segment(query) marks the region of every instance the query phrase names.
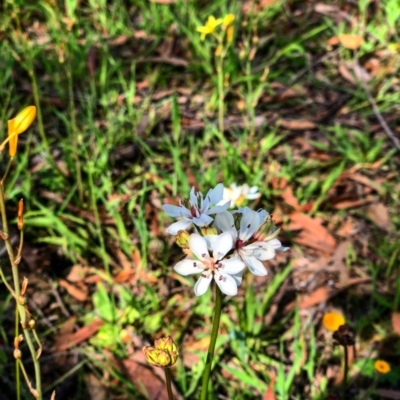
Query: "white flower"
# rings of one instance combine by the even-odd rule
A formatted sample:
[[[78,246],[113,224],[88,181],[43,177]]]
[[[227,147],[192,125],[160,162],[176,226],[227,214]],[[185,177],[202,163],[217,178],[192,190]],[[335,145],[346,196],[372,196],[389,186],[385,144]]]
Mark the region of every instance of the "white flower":
[[[246,184],[239,186],[236,185],[236,183],[232,183],[228,188],[224,187],[223,198],[220,203],[227,201],[231,201],[230,207],[240,206],[243,202],[246,199],[250,200],[254,200],[260,197],[262,195],[258,191],[258,187],[254,186],[250,187]]]
[[[275,257],[276,251],[285,251],[289,249],[282,246],[280,241],[275,238],[278,231],[272,233],[266,237],[258,236],[257,233],[261,226],[266,222],[269,217],[269,213],[265,210],[253,211],[248,207],[244,207],[233,213],[242,215],[239,230],[236,229],[233,214],[228,212],[224,212],[217,215],[215,219],[215,226],[223,232],[229,232],[234,240],[234,255],[240,258],[254,275],[261,276],[266,276],[268,272],[261,261],[269,260]],[[237,277],[238,285],[242,279],[240,273]]]
[[[196,194],[193,186],[190,193],[190,199],[183,202],[180,200],[180,206],[176,206],[167,204],[163,205],[164,210],[170,217],[182,217],[181,220],[169,226],[166,231],[170,234],[177,235],[179,231],[188,229],[193,222],[198,227],[208,226],[214,219],[209,214],[216,214],[226,210],[229,206],[229,201],[223,205],[211,207],[221,201],[223,193],[223,186],[220,182],[214,189],[210,189],[205,197],[198,191]]]
[[[174,267],[175,271],[184,276],[200,273],[201,275],[195,285],[194,290],[197,296],[203,295],[207,290],[213,278],[223,293],[227,295],[232,296],[237,294],[237,280],[234,276],[239,273],[245,268],[245,264],[237,257],[224,259],[225,255],[232,249],[233,243],[232,236],[228,231],[216,237],[211,243],[201,236],[197,234],[192,234],[189,239],[189,246],[194,255],[198,258],[196,260],[188,258],[181,261]],[[212,258],[210,255],[208,248],[212,249]]]

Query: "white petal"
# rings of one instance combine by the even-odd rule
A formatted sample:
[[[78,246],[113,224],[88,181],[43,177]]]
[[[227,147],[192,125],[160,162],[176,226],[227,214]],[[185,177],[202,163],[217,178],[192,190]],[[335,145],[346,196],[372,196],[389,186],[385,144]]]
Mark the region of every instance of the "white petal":
[[[186,208],[182,206],[177,206],[168,204],[164,204],[163,206],[164,210],[169,216],[174,217],[186,217],[190,216],[190,211]]]
[[[186,276],[188,275],[202,273],[204,269],[204,266],[202,262],[198,260],[186,259],[184,259],[176,264],[174,267],[174,270],[181,275]]]
[[[245,265],[243,261],[236,257],[233,258],[221,260],[219,264],[221,265],[219,268],[220,272],[221,270],[225,273],[232,275],[236,274],[243,270],[245,267]]]
[[[218,235],[207,235],[203,237],[206,240],[208,248],[211,249],[213,248],[213,244],[217,241],[218,237]]]
[[[257,212],[259,216],[259,218],[260,226],[263,222],[264,224],[265,219],[270,215],[266,210],[262,209],[258,210]]]
[[[275,250],[271,245],[270,247],[269,242],[256,242],[252,244],[245,247],[241,249],[246,255],[255,257],[256,258],[262,261],[263,261],[269,260],[275,257]]]
[[[177,235],[180,230],[186,230],[192,223],[192,221],[184,219],[181,220],[176,222],[171,225],[166,229],[167,233],[171,234],[172,235]]]
[[[216,214],[214,222],[216,227],[222,231],[222,232],[231,231],[232,228],[234,228],[234,220],[233,216],[230,212],[226,211]]]
[[[239,286],[241,284],[244,272],[244,270],[240,271],[239,273],[231,275],[231,276],[235,281],[237,286]]]
[[[221,234],[220,234],[213,244],[212,242],[212,244],[213,256],[215,260],[220,260],[232,249],[233,245],[233,240],[232,236],[230,232],[225,232]]]
[[[209,225],[213,220],[213,218],[208,215],[203,213],[204,214],[201,214],[199,218],[193,218],[193,223],[198,226],[201,227]]]
[[[276,249],[282,247],[282,246],[281,242],[277,239],[273,239],[266,242],[266,243]]]
[[[205,197],[207,198],[210,204],[216,204],[220,201],[221,201],[223,197],[224,187],[222,183],[219,183],[214,189],[210,189]]]
[[[202,260],[210,258],[209,254],[206,240],[201,236],[197,234],[191,234],[189,240],[189,246],[191,250],[196,256],[198,259]]]
[[[216,274],[214,278],[217,284],[223,293],[230,296],[233,296],[237,294],[237,286],[236,282],[234,278],[227,274],[221,273],[217,274]]]
[[[208,289],[210,285],[212,278],[212,274],[209,274],[205,276],[202,275],[197,281],[194,288],[194,293],[195,291],[196,296],[200,296],[204,294]]]
[[[190,192],[190,200],[191,204],[197,206],[198,204],[197,197],[195,193],[195,189],[193,186]]]
[[[277,251],[282,251],[284,252],[290,249],[290,247],[282,247],[284,246],[274,249]]]
[[[248,267],[251,272],[252,273],[257,276],[265,276],[269,273],[268,272],[261,262],[262,261],[260,261],[254,257],[250,256],[251,257],[244,256],[246,257],[242,257],[244,262]]]
[[[253,235],[258,229],[260,225],[260,221],[259,218],[258,213],[252,210],[251,210],[247,207],[245,207],[245,211],[243,212],[243,216],[240,222],[240,226],[239,237],[244,242],[251,238]]]
[[[216,214],[225,211],[229,208],[230,204],[230,201],[228,201],[228,202],[222,205],[219,205],[212,208],[207,211],[207,214]]]

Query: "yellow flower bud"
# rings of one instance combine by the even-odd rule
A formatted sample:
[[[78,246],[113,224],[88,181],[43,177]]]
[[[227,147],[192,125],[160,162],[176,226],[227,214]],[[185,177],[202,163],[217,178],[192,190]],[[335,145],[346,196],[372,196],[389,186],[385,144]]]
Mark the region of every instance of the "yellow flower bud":
[[[182,230],[180,231],[179,231],[176,237],[176,243],[179,247],[184,248],[189,248],[189,246],[188,244],[190,235],[189,234],[187,231]]]
[[[227,42],[230,43],[232,42],[233,38],[234,31],[234,27],[233,26],[229,26],[227,29]]]
[[[179,355],[176,344],[173,341],[171,337],[165,337],[167,338],[162,338],[155,341],[155,347],[149,346],[145,346],[143,349],[144,354],[146,359],[149,364],[163,368],[170,367],[175,364],[177,360]]]
[[[29,128],[36,116],[36,106],[28,106],[23,110],[14,118],[8,121],[8,139],[5,140],[1,146],[2,149],[4,144],[9,140],[9,154],[12,158],[16,155],[18,138],[18,135],[22,133]]]
[[[216,227],[205,226],[205,227],[200,228],[200,231],[202,236],[211,235],[218,235],[218,231]]]

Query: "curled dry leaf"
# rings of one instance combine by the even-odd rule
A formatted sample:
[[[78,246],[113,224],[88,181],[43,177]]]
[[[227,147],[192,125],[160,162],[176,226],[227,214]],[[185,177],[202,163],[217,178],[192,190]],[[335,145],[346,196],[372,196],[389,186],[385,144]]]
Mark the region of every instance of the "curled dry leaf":
[[[353,34],[341,34],[337,36],[342,46],[348,49],[355,50],[359,48],[363,42],[363,40],[362,36],[357,35]]]

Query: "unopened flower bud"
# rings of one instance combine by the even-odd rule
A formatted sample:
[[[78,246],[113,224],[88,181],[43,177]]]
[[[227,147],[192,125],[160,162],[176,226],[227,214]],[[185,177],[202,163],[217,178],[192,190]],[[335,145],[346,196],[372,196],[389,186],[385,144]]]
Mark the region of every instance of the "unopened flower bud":
[[[161,350],[165,350],[169,352],[173,352],[177,353],[178,352],[176,344],[174,342],[170,336],[166,337],[164,337],[157,340],[155,340],[155,347]]]
[[[337,341],[338,344],[342,346],[354,346],[355,344],[355,339],[354,334],[350,329],[350,327],[346,324],[344,324],[339,327],[337,331],[333,333],[333,339]]]
[[[179,247],[184,248],[188,248],[189,246],[188,244],[190,235],[189,234],[187,231],[182,230],[180,231],[179,231],[176,237],[176,243]]]
[[[223,46],[222,45],[218,45],[215,51],[215,56],[218,57],[221,55],[223,48]]]
[[[232,25],[227,28],[227,42],[230,43],[233,41],[234,27]]]
[[[30,319],[28,323],[28,327],[31,329],[35,329],[36,325],[36,323],[34,319]]]
[[[200,228],[200,231],[202,236],[213,235],[218,235],[218,231],[216,227],[205,226],[205,227]]]
[[[18,303],[23,306],[27,305],[26,304],[26,299],[25,297],[21,295],[21,296],[18,297]]]
[[[20,359],[22,355],[21,351],[18,349],[14,349],[14,350],[13,354],[15,359]]]
[[[170,337],[166,337],[155,341],[155,347],[149,346],[145,346],[143,349],[146,359],[149,364],[163,368],[170,367],[175,364],[178,358],[179,354],[176,345]]]
[[[21,199],[18,204],[18,212],[17,225],[19,230],[22,230],[24,227],[23,213],[24,209],[23,199]]]
[[[23,296],[25,295],[28,284],[28,278],[24,277],[21,285],[21,295]]]

